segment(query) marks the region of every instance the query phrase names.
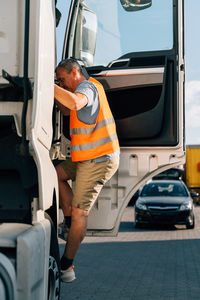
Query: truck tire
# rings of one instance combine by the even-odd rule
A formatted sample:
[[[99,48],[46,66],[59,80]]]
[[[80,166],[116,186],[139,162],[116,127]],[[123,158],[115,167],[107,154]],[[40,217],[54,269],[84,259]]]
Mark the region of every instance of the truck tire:
[[[50,245],[49,264],[49,270],[48,289],[48,300],[59,300],[60,298],[60,261],[59,248],[57,236],[54,225],[53,224],[48,214],[45,214],[45,217],[50,221],[51,225],[51,238]]]

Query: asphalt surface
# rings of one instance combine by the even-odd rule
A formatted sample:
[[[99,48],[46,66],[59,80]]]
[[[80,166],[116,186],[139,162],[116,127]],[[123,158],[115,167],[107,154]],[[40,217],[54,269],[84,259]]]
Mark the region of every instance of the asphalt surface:
[[[200,207],[195,208],[196,225],[195,229],[187,230],[185,226],[163,227],[151,227],[143,229],[134,229],[134,211],[133,207],[127,207],[123,216],[118,236],[116,237],[86,237],[81,246],[74,262],[76,275],[77,279],[71,283],[61,283],[61,300],[73,300],[77,299],[84,300],[153,300],[200,300]],[[61,255],[64,249],[64,244],[60,239],[60,249]]]

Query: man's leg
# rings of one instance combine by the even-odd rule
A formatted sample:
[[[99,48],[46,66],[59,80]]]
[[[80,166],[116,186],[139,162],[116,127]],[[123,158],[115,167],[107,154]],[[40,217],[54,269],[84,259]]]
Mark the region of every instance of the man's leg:
[[[72,190],[67,181],[70,179],[68,175],[60,165],[59,164],[56,168],[58,178],[59,192],[59,203],[62,209],[64,216],[71,216],[71,206],[73,195]]]
[[[77,164],[76,179],[76,183],[74,191],[74,195],[72,205],[72,221],[70,230],[68,236],[66,248],[63,256],[70,260],[73,260],[80,245],[85,236],[87,228],[87,223],[88,215],[100,192],[105,183],[111,178],[116,171],[118,167],[119,161],[119,157],[114,158],[114,159],[100,163],[91,162],[82,162]]]
[[[62,281],[66,282],[70,282],[74,280],[76,278],[75,275],[73,268],[73,260],[76,254],[81,242],[84,238],[86,233],[87,225],[88,212],[76,207],[72,206],[72,211],[71,209],[72,216],[72,220],[70,229],[67,238],[67,242],[65,248],[65,250],[61,259],[61,277]]]
[[[71,209],[72,217],[71,226],[69,232],[67,240],[66,249],[65,247],[64,257],[69,258],[67,259],[73,260],[80,245],[80,244],[84,238],[86,233],[87,227],[88,212],[76,207],[72,206],[72,211]]]
[[[116,171],[118,167],[118,160],[113,160],[100,163],[91,162],[91,163],[86,162],[82,162],[77,165],[76,176],[76,182],[73,199],[71,212],[72,216],[72,221],[68,236],[67,241],[66,247],[61,261],[61,277],[63,281],[67,282],[71,281],[75,279],[75,275],[73,269],[70,269],[73,263],[73,260],[81,243],[85,236],[87,228],[87,221],[89,212],[97,198],[103,186],[112,176]]]

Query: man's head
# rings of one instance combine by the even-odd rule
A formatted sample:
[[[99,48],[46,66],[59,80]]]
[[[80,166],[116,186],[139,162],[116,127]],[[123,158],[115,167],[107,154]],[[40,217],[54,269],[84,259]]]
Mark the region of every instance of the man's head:
[[[78,62],[74,59],[70,58],[71,59],[66,59],[60,62],[56,68],[55,73],[56,71],[56,76],[60,86],[65,89],[70,91],[73,92],[76,90],[78,83],[86,79],[83,74],[82,69]]]

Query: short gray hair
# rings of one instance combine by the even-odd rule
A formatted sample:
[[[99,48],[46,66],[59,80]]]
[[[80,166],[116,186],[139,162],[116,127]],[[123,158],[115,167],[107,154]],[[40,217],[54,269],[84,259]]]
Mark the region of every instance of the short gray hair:
[[[55,70],[55,72],[57,72],[58,68],[62,68],[66,70],[68,74],[69,73],[70,73],[73,68],[74,70],[74,68],[79,71],[84,76],[83,71],[81,66],[76,59],[72,58],[67,58],[69,59],[65,59],[60,62],[57,66]]]

